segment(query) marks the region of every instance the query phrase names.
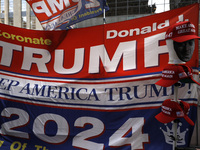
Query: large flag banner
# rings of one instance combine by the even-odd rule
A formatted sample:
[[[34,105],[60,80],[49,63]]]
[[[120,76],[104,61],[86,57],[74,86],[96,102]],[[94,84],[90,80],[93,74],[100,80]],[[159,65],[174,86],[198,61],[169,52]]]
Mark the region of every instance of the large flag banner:
[[[169,55],[165,40],[165,34],[167,29],[176,22],[187,20],[191,21],[198,31],[198,14],[199,8],[198,4],[194,4],[185,7],[162,13],[136,19],[115,23],[64,31],[41,31],[29,30],[6,25],[0,24],[0,132],[0,149],[5,150],[76,150],[80,149],[87,150],[168,150],[173,148],[173,122],[164,124],[156,120],[155,116],[161,111],[160,107],[165,99],[174,99],[174,86],[164,87],[155,84],[161,77],[161,72],[168,63]],[[186,102],[190,105],[190,111],[188,115],[195,123],[196,118],[198,95],[197,84],[191,83],[183,83],[178,90],[178,98]],[[181,118],[177,129],[178,138],[177,147],[185,147],[189,146],[194,126],[191,126],[185,119]],[[194,53],[192,59],[186,63],[194,69],[194,78],[198,80],[198,42],[196,39]]]
[[[104,10],[104,8],[106,12],[109,8],[106,2],[106,0],[59,0],[26,0],[29,4],[33,10],[33,11],[40,22],[42,26],[45,30],[64,30],[68,29],[72,25],[76,23],[80,22],[84,20],[98,16],[102,14]]]

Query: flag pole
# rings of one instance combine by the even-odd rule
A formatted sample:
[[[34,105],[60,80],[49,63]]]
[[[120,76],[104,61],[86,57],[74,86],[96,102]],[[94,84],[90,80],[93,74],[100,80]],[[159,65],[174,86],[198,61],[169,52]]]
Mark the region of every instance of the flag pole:
[[[174,133],[173,138],[174,136],[173,143],[173,150],[175,150],[177,145],[177,125],[178,121],[179,120],[175,119],[173,125],[173,129]],[[175,83],[174,86],[174,98],[175,102],[179,103],[178,102],[178,88],[180,85],[180,83]]]
[[[106,17],[105,12],[105,8],[103,8],[103,24],[106,24]]]
[[[106,1],[103,1],[103,24],[106,24],[106,12],[105,7],[107,3]]]

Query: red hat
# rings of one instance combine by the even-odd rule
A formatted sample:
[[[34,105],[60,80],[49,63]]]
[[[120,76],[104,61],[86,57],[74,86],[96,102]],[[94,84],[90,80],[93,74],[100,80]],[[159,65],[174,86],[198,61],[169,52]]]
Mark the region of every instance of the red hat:
[[[184,42],[192,39],[196,39],[200,38],[200,37],[196,35],[196,32],[194,24],[193,24],[188,21],[182,21],[184,22],[180,22],[173,25],[169,27],[166,33],[165,38],[166,39],[171,39],[177,42]]]
[[[164,68],[162,72],[162,79],[161,79],[154,84],[156,84],[164,87],[168,87],[171,86],[179,81],[183,79],[191,79],[193,83],[194,82],[198,84],[199,86],[200,84],[200,83],[199,83],[195,80],[194,79],[192,73],[192,68],[188,67],[190,66],[184,65],[185,64],[179,65],[170,64]]]
[[[169,99],[165,100],[162,104],[161,108],[161,112],[154,117],[160,122],[163,123],[168,123],[178,118],[184,118],[190,125],[194,126],[194,123],[188,116],[190,109],[190,105],[187,103],[183,101],[179,100],[178,101],[177,103],[176,101]]]

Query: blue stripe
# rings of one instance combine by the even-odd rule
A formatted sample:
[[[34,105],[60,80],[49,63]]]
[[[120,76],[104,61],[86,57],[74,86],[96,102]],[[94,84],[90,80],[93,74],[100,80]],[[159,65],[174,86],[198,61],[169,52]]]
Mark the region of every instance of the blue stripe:
[[[3,93],[0,93],[0,95],[7,96],[18,99],[22,99],[28,101],[32,101],[45,103],[56,104],[76,106],[88,106],[100,108],[101,107],[116,108],[125,107],[134,106],[143,105],[158,104],[162,104],[163,101],[150,102],[138,103],[132,104],[116,105],[101,105],[85,104],[79,104],[69,103],[53,102],[52,100],[52,102],[41,100],[37,100],[23,97],[15,96]],[[197,101],[197,99],[193,98],[189,98],[185,99],[187,101]],[[182,99],[180,100],[184,100],[184,99]],[[144,107],[149,107],[147,106],[146,106]],[[3,100],[2,98],[1,100]],[[34,106],[34,103],[33,104]]]
[[[42,79],[58,79],[73,80],[89,80],[93,81],[98,80],[108,80],[117,79],[130,78],[139,77],[151,75],[157,75],[163,73],[160,71],[161,72],[157,72],[142,74],[135,75],[121,76],[117,77],[103,78],[69,78],[55,77],[51,77],[37,76],[22,74],[9,71],[4,71],[3,69],[3,72],[11,73],[11,74],[20,76],[24,76],[37,78]],[[0,71],[2,71],[1,69]]]

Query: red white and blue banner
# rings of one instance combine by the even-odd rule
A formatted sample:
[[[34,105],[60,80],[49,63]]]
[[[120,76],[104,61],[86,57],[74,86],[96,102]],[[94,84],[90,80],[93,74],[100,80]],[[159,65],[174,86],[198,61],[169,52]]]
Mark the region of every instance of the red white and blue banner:
[[[33,11],[40,22],[42,26],[45,30],[64,30],[72,28],[70,26],[77,23],[82,21],[88,19],[101,15],[105,8],[105,11],[109,10],[109,8],[106,2],[106,0],[59,0],[26,0],[29,4],[33,10]]]
[[[168,63],[168,51],[165,40],[165,33],[169,26],[179,21],[188,19],[198,28],[198,14],[199,8],[198,3],[185,7],[162,13],[136,19],[115,23],[85,28],[76,29],[64,31],[41,31],[29,30],[6,25],[0,24],[0,123],[0,149],[7,150],[76,150],[80,149],[87,150],[136,150],[140,149],[149,150],[167,150],[172,149],[173,123],[163,124],[157,121],[155,117],[160,111],[160,107],[163,101],[174,96],[174,87],[162,87],[154,84],[161,78],[161,71]],[[179,87],[178,94],[178,98],[190,104],[190,111],[189,116],[195,123],[196,117],[198,96],[197,85],[192,83],[184,83]],[[176,146],[185,147],[189,146],[194,127],[189,125],[185,120],[181,118],[177,130],[179,139]],[[193,67],[194,71],[198,72],[198,41],[196,41],[196,46],[193,57],[187,64]],[[198,79],[198,74],[194,74],[194,78]]]

